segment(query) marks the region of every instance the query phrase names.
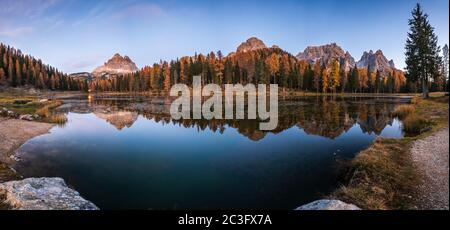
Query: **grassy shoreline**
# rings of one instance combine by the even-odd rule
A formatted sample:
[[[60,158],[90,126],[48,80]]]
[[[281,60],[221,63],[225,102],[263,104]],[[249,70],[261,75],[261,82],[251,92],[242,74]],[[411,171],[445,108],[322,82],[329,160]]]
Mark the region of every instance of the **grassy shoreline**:
[[[410,150],[414,141],[424,138],[443,128],[448,127],[449,109],[449,103],[448,96],[445,96],[441,93],[436,93],[429,99],[423,99],[419,97],[413,97],[412,104],[413,111],[408,112],[406,119],[410,118],[411,121],[404,123],[405,127],[413,126],[412,130],[422,130],[424,131],[400,139],[384,138],[379,138],[367,149],[360,152],[349,164],[342,173],[343,181],[343,185],[332,193],[330,196],[358,206],[364,209],[378,210],[407,209],[417,209],[417,186],[420,182],[420,176],[413,163]],[[417,126],[428,126],[429,127],[414,127]]]

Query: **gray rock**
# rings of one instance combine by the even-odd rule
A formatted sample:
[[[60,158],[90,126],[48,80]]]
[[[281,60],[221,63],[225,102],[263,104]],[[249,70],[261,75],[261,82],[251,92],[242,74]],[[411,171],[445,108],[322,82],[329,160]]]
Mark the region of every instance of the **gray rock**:
[[[360,208],[352,204],[348,204],[339,200],[335,200],[323,199],[321,200],[317,200],[313,202],[303,205],[295,209],[296,210],[361,210]]]
[[[12,111],[7,111],[7,116],[12,118],[16,118],[17,116],[17,114]]]
[[[11,181],[0,184],[0,197],[5,197],[4,203],[13,209],[24,210],[98,210],[97,206],[81,197],[78,192],[68,187],[67,186],[62,178],[28,178],[20,181]]]
[[[26,115],[20,115],[19,118],[21,120],[33,121],[34,119],[34,117],[33,116],[29,114],[24,114]]]

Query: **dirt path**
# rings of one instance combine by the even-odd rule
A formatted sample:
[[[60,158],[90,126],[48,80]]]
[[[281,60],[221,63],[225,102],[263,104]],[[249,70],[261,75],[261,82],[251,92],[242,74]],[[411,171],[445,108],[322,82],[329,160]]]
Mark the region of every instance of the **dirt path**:
[[[419,188],[419,200],[418,209],[440,209],[449,210],[449,129],[446,128],[424,139],[416,141],[413,145],[411,151],[413,159],[420,172],[423,176],[423,183]]]

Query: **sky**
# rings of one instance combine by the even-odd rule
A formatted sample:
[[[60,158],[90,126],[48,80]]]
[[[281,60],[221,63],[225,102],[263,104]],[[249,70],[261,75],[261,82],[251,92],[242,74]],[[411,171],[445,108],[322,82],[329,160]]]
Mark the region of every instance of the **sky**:
[[[105,62],[116,53],[127,55],[140,67],[164,60],[172,60],[180,57],[220,50],[225,54],[235,51],[240,43],[253,36],[260,38],[268,46],[276,45],[295,55],[310,45],[321,45],[335,42],[359,61],[364,51],[381,49],[388,59],[393,59],[398,69],[404,68],[404,45],[409,27],[407,23],[412,10],[417,2],[421,4],[437,34],[441,46],[449,43],[449,0],[441,0],[295,0],[267,0],[263,1],[251,0],[204,1],[176,0],[55,0],[0,0],[0,42],[13,46],[67,73],[91,71]]]

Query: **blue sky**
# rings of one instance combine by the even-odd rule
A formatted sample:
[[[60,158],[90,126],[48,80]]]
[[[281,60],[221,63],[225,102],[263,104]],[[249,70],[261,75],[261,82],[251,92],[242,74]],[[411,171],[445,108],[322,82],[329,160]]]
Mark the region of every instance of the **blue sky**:
[[[364,51],[382,49],[388,59],[393,59],[399,69],[404,67],[404,44],[408,28],[407,21],[410,16],[410,12],[418,1],[412,0],[337,0],[285,1],[281,0],[253,1],[189,1],[167,0],[163,1],[125,0],[92,0],[0,0],[0,41],[18,48],[23,52],[40,58],[45,62],[66,72],[90,71],[100,65],[117,52],[131,57],[139,67],[157,62],[161,59],[168,60],[183,56],[220,50],[225,54],[234,51],[241,42],[252,36],[262,39],[268,46],[277,45],[295,55],[309,45],[318,45],[335,42],[348,51],[358,60]],[[441,46],[449,42],[449,0],[424,0],[420,2],[436,30]]]

